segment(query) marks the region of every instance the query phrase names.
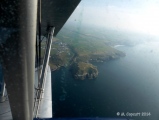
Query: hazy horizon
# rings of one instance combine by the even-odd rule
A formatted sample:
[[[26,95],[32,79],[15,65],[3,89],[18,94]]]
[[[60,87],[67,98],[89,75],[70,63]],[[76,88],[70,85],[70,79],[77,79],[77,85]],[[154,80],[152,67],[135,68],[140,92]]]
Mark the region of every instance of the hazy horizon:
[[[81,2],[76,9],[69,19],[66,24],[71,23],[81,27],[87,24],[87,25],[91,25],[96,26],[108,28],[116,30],[128,31],[133,32],[144,33],[152,35],[159,36],[159,2],[156,0],[152,1],[150,0],[144,1],[146,0],[128,0],[130,1],[124,0],[97,0],[82,0]]]

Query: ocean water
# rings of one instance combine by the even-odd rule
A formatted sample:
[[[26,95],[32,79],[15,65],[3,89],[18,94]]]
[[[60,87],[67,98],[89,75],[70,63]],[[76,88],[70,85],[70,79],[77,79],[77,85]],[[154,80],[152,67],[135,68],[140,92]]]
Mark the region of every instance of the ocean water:
[[[146,42],[133,46],[117,46],[116,48],[126,53],[126,57],[102,63],[93,63],[98,67],[99,73],[99,77],[95,80],[89,80],[81,81],[73,79],[70,72],[68,68],[63,68],[58,71],[52,72],[52,85],[53,89],[52,93],[53,97],[53,113],[55,118],[61,118],[65,117],[69,118],[90,117],[94,117],[131,118],[135,120],[159,120],[159,42]],[[137,116],[131,117],[132,114]]]

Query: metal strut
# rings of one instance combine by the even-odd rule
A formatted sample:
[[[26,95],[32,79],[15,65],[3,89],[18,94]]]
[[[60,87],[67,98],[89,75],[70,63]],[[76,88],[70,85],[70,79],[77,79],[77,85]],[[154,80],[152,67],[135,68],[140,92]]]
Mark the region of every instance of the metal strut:
[[[47,67],[49,62],[49,58],[51,49],[52,41],[55,27],[54,29],[54,27],[50,27],[50,30],[48,35],[48,39],[47,43],[44,57],[43,61],[42,68],[40,76],[40,82],[37,90],[36,91],[36,95],[34,103],[34,108],[33,113],[34,111],[34,116],[37,118],[40,105],[43,95],[43,92],[45,88],[46,77],[47,73],[47,68],[49,67]]]

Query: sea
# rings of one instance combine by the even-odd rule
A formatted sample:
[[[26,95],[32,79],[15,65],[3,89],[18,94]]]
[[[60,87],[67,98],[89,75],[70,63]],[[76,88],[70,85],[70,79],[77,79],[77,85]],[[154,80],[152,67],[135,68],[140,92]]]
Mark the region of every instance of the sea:
[[[53,114],[54,118],[116,118],[124,118],[136,120],[159,120],[159,41],[146,41],[139,44],[132,46],[117,45],[115,48],[126,53],[126,56],[119,59],[109,61],[101,63],[92,63],[98,68],[99,72],[97,79],[93,80],[75,80],[72,76],[69,69],[64,67],[57,71],[52,71],[52,84]]]

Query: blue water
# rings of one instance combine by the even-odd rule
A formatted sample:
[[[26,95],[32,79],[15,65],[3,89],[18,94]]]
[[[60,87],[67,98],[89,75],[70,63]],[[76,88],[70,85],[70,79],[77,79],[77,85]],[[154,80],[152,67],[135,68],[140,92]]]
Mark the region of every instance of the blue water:
[[[122,116],[117,116],[117,112],[132,113],[137,113],[147,112],[152,114],[148,116],[142,116],[132,117],[133,119],[142,120],[159,120],[159,42],[146,42],[132,47],[124,46],[116,47],[120,50],[126,53],[126,57],[120,59],[107,62],[103,63],[94,63],[98,67],[99,73],[99,77],[95,80],[91,80],[79,81],[73,79],[70,72],[68,68],[63,68],[58,71],[52,72],[53,88],[53,105],[54,117],[108,117],[119,118]],[[132,118],[129,116],[123,116],[126,118]]]

